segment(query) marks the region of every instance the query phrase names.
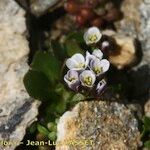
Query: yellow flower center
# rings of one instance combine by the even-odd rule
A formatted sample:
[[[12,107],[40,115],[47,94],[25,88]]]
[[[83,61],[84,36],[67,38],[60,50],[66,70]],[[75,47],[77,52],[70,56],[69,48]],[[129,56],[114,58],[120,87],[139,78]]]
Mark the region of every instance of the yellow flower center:
[[[85,68],[85,64],[84,63],[80,63],[75,67],[78,68]]]
[[[85,84],[89,86],[92,85],[92,78],[88,76],[89,77],[85,77],[83,81],[84,81]]]
[[[77,79],[75,77],[71,77],[67,79],[71,82]]]
[[[102,70],[103,72],[102,67],[94,67],[93,70],[96,74],[98,74],[102,72]]]
[[[92,35],[88,37],[88,40],[91,42],[95,42],[97,40],[97,36],[96,35]]]

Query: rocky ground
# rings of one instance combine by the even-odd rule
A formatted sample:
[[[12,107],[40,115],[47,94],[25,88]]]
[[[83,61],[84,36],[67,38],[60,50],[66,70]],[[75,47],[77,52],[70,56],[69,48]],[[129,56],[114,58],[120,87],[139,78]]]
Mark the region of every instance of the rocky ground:
[[[38,101],[34,101],[27,93],[24,87],[23,82],[23,78],[29,67],[27,64],[27,60],[29,52],[28,42],[26,38],[27,29],[26,27],[25,12],[15,1],[9,0],[4,0],[6,1],[1,0],[0,3],[0,81],[1,79],[0,86],[0,139],[20,142],[23,138],[26,132],[26,128],[35,120],[38,113],[38,109],[39,103]],[[10,150],[14,149],[17,145],[8,146],[5,148],[0,145],[0,149],[6,149]]]
[[[62,141],[71,138],[75,139],[80,136],[84,139],[91,137],[94,142],[94,146],[85,147],[88,149],[107,149],[114,150],[119,149],[124,150],[131,149],[135,150],[141,145],[140,136],[140,132],[138,128],[138,123],[139,119],[136,114],[145,115],[150,116],[150,97],[149,93],[150,85],[150,22],[150,0],[124,0],[121,5],[121,9],[124,15],[123,19],[115,24],[116,31],[113,34],[122,48],[122,54],[118,57],[109,57],[112,64],[119,69],[130,67],[123,72],[127,82],[132,83],[127,96],[117,102],[94,101],[86,102],[82,102],[78,104],[71,110],[65,113],[61,118],[58,124],[58,137],[57,141]],[[68,16],[60,17],[56,11],[65,12],[60,7],[63,3],[63,1],[55,0],[56,1],[44,0],[31,0],[27,1],[15,0],[0,0],[0,72],[0,107],[0,138],[6,140],[16,140],[21,141],[25,134],[26,128],[35,120],[38,113],[39,102],[30,98],[25,89],[22,80],[29,67],[27,63],[30,56],[29,61],[31,61],[34,54],[37,49],[42,50],[45,40],[57,39],[63,41],[63,36],[61,35],[68,33],[68,28],[72,28],[72,23]],[[67,146],[62,148],[58,146],[56,149],[61,150],[80,149],[80,147]],[[6,149],[11,150],[15,149],[15,146],[5,148],[0,147],[1,150]],[[69,20],[66,25],[60,26],[60,24],[64,24],[65,20]],[[127,63],[132,63],[132,69]],[[139,45],[135,47],[135,41]]]

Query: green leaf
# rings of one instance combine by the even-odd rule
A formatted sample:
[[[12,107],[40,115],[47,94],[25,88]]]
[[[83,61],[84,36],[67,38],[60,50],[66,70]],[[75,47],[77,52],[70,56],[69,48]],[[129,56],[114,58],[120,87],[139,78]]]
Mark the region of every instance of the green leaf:
[[[79,102],[84,100],[87,98],[85,96],[79,93],[78,93],[74,95],[69,99],[68,99],[67,103],[67,107],[69,107],[69,108],[73,106]]]
[[[149,149],[150,149],[150,141],[146,141],[144,144],[144,148],[145,147]]]
[[[31,70],[29,70],[26,74],[23,81],[24,81],[24,84],[26,89],[30,96],[36,99],[43,100],[48,100],[52,97],[50,97],[51,93],[50,87],[50,83],[47,77],[42,73],[37,71]]]
[[[54,132],[50,132],[48,135],[48,138],[53,141],[57,140],[56,139],[56,132],[52,131]]]
[[[29,128],[29,132],[32,134],[36,131],[37,127],[37,123],[36,122],[32,124],[31,125]]]
[[[55,107],[56,112],[60,114],[64,113],[66,110],[66,102],[62,100],[58,103],[57,104]]]
[[[58,124],[59,120],[59,118],[56,118],[55,121],[56,124]]]
[[[62,85],[61,83],[57,85],[55,91],[57,94],[61,96],[64,101],[66,101],[71,97],[74,95],[71,91],[66,90],[66,89],[63,84]]]
[[[53,81],[59,79],[60,71],[60,66],[59,62],[50,52],[46,52],[38,51],[35,56],[31,65],[31,68],[34,70],[36,70],[45,74],[49,80],[53,83],[55,82]]]
[[[83,52],[78,43],[74,41],[68,41],[70,40],[66,41],[65,45],[68,56],[70,57],[76,53],[80,53],[83,54]]]
[[[62,96],[60,95],[63,95],[65,89],[63,84],[60,83],[56,85],[55,91],[58,95]]]
[[[49,133],[48,129],[43,126],[39,124],[37,124],[37,130],[42,134],[46,136],[48,136],[50,132]]]
[[[80,31],[81,32],[73,32],[69,34],[68,33],[67,40],[75,40],[77,42],[81,43],[85,43],[83,38],[84,32]]]
[[[86,99],[86,97],[82,94],[78,93],[74,95],[72,99],[72,102],[78,102]]]
[[[57,127],[55,123],[54,122],[49,122],[47,125],[47,129],[48,127],[49,131],[55,131],[56,132],[57,131]]]
[[[58,59],[63,61],[66,57],[67,56],[66,51],[63,44],[60,43],[56,41],[51,41],[51,45],[54,53],[55,55]]]
[[[144,126],[144,128],[146,132],[150,132],[150,118],[145,116],[143,120]]]

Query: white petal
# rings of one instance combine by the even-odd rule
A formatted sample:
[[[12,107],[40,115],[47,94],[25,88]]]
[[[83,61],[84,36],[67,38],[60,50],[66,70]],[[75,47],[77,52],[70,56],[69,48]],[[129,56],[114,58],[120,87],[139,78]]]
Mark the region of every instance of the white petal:
[[[87,45],[91,43],[89,42],[88,37],[88,32],[85,32],[83,37],[85,42],[86,42]]]
[[[64,77],[64,81],[69,85],[76,83],[79,79],[78,74],[78,72],[74,70],[69,70],[65,76]],[[76,78],[74,80],[70,81],[69,82],[69,78]]]
[[[67,72],[67,76],[68,78],[73,77],[77,79],[78,77],[78,72],[74,70],[70,70]]]
[[[92,54],[97,57],[97,58],[102,59],[103,55],[103,54],[100,49],[95,49]]]
[[[87,32],[89,33],[87,34],[91,34],[100,33],[100,32],[99,28],[95,27],[90,27]]]
[[[108,70],[110,66],[110,62],[106,59],[102,59],[100,62],[100,64],[103,69],[103,73],[107,71]]]
[[[100,82],[99,80],[99,83],[98,83],[96,88],[97,92],[97,94],[100,94],[106,85],[106,82],[103,78]]]
[[[64,80],[69,86],[71,83],[69,80],[68,82],[67,75],[64,76]]]
[[[79,65],[78,64],[76,61],[71,58],[69,58],[68,60],[67,58],[66,65],[69,69],[75,69],[75,66]]]
[[[96,56],[92,55],[87,51],[86,52],[86,64],[88,65],[89,64],[91,60],[96,59]]]
[[[75,54],[70,58],[78,62],[79,63],[84,63],[85,61],[85,59],[83,55],[79,53]]]

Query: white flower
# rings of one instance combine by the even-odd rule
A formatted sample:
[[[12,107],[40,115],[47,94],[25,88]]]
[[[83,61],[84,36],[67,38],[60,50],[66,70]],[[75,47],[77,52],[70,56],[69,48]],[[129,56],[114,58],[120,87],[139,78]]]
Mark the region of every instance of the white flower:
[[[93,69],[93,71],[96,75],[97,76],[98,76],[105,73],[109,68],[110,64],[108,60],[107,59],[103,59],[101,60],[97,58],[94,59],[93,58],[90,62],[90,65],[89,65],[91,69],[92,71]]]
[[[92,53],[91,55],[87,50],[86,53],[86,60],[88,63],[93,59],[97,58],[101,60],[103,56],[103,54],[100,49],[95,49]]]
[[[98,58],[101,59],[102,59],[103,55],[102,51],[100,49],[96,49],[92,52],[92,56],[93,55]]]
[[[106,85],[106,82],[103,78],[100,82],[99,80],[99,83],[98,83],[96,88],[97,94],[100,94],[103,90]]]
[[[100,31],[97,27],[92,27],[88,29],[84,34],[84,39],[87,45],[91,44],[95,44],[96,43],[101,39],[102,35]]]
[[[76,90],[77,90],[77,89],[79,85],[79,81],[80,83],[79,78],[79,76],[77,71],[73,70],[69,70],[65,76],[64,75],[64,80],[68,85],[71,89]]]
[[[79,70],[77,71],[82,70],[83,70],[87,67],[87,63],[83,55],[79,53],[75,54],[70,58],[68,60],[67,58],[66,65],[69,69],[75,70]]]
[[[82,86],[89,87],[93,87],[93,86],[95,82],[96,78],[95,74],[91,71],[90,70],[86,70],[84,71],[80,74],[79,78],[81,82]]]

